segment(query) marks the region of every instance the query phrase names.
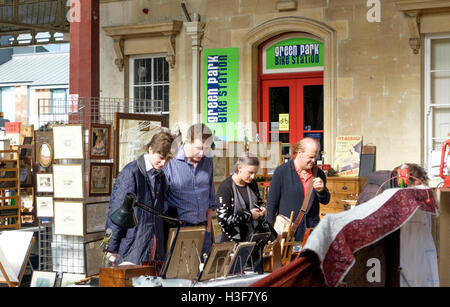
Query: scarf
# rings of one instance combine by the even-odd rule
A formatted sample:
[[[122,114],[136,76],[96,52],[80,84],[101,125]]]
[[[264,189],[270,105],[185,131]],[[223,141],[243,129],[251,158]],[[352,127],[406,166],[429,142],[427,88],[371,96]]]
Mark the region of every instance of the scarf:
[[[246,207],[245,202],[234,181],[232,181],[232,186],[234,197],[234,215],[242,214],[244,211],[248,211]],[[246,238],[241,238],[241,232],[239,226],[235,226],[236,232],[237,230],[238,235],[234,236],[235,239],[246,239],[243,241],[248,241],[250,238],[253,232],[252,230],[256,228],[258,224],[258,220],[253,220],[253,218],[249,226],[249,230],[247,234]],[[256,208],[256,204],[258,203],[258,199],[255,193],[251,189],[247,183],[246,189],[248,194],[249,204],[249,210]]]

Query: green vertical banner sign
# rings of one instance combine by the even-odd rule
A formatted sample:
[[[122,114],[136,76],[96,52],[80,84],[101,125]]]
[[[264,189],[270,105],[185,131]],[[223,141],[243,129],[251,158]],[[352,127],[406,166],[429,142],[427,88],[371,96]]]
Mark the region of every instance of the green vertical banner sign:
[[[204,78],[203,89],[204,96],[203,103],[203,122],[214,132],[216,136],[224,140],[229,141],[237,140],[238,104],[238,77],[239,61],[238,48],[222,48],[220,49],[208,49],[204,50],[204,69],[203,74]]]

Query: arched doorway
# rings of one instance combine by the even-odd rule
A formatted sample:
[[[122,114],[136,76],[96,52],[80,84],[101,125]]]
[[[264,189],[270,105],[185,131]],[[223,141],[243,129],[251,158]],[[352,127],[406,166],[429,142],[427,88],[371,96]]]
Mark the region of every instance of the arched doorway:
[[[337,60],[336,61],[337,49],[337,40],[336,31],[329,26],[323,23],[309,18],[288,16],[276,18],[265,22],[261,24],[249,31],[245,38],[246,43],[242,55],[242,75],[252,81],[249,87],[247,83],[241,83],[240,88],[243,104],[241,107],[246,109],[246,112],[240,112],[239,117],[241,122],[259,122],[257,130],[253,130],[251,137],[255,137],[256,133],[261,138],[270,127],[268,122],[262,122],[262,108],[261,104],[263,91],[262,90],[262,75],[260,59],[262,55],[259,51],[263,45],[271,42],[276,39],[288,34],[304,34],[323,42],[323,69],[316,72],[316,77],[321,77],[323,81],[323,149],[326,154],[325,159],[326,163],[332,162],[337,127],[336,116]],[[291,75],[286,75],[289,79],[295,76],[291,72]],[[301,71],[297,76],[301,76]]]
[[[324,119],[323,108],[324,102],[323,73],[324,51],[323,42],[317,37],[304,33],[298,32],[277,35],[261,44],[258,49],[259,75],[258,79],[259,87],[259,122],[268,123],[267,129],[261,133],[261,140],[269,142],[295,143],[304,136],[316,138],[323,148],[324,126]]]

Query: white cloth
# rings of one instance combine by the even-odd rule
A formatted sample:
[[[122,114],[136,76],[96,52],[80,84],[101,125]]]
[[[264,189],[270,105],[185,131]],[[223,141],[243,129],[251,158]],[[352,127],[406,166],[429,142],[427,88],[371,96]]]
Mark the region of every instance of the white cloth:
[[[417,210],[413,216],[408,221],[400,230],[400,265],[401,269],[400,282],[400,287],[439,287],[439,281],[437,257],[437,252],[432,235],[432,223],[430,214],[421,210]]]

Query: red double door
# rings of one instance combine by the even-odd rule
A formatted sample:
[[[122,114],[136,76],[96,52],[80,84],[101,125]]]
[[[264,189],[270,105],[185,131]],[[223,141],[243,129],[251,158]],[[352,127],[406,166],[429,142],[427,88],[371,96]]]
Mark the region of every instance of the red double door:
[[[262,141],[277,141],[294,144],[304,136],[310,136],[319,139],[323,145],[323,72],[312,72],[302,74],[266,75],[262,76],[261,84],[259,117],[261,122],[268,124],[265,129],[260,130],[260,137]],[[288,130],[280,130],[280,114],[289,114]]]

